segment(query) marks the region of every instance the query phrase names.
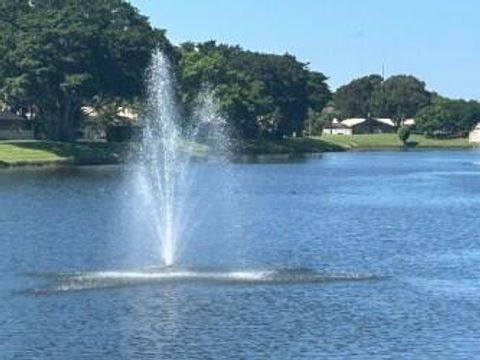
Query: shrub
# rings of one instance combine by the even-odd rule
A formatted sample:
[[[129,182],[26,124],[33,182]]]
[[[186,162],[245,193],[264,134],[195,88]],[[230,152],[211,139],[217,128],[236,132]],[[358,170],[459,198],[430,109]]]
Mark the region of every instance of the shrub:
[[[398,130],[397,133],[399,138],[402,142],[405,146],[407,142],[409,137],[410,137],[410,128],[405,126],[401,126]]]

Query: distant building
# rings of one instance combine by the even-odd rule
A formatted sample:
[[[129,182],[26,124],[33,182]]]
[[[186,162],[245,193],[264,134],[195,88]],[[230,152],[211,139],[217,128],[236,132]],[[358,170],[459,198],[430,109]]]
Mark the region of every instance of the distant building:
[[[388,118],[374,118],[371,117],[367,118],[352,118],[343,120],[341,123],[351,129],[352,134],[358,134],[381,133],[392,133],[396,131],[396,126],[392,119]]]
[[[412,127],[416,125],[415,119],[413,118],[408,118],[410,119],[405,119],[402,123],[403,126]]]
[[[96,141],[106,141],[106,126],[104,122],[99,119],[99,115],[97,111],[94,107],[84,106],[80,109],[84,118],[83,125],[79,132],[79,136],[81,140]]]
[[[94,141],[106,141],[106,128],[105,124],[95,120],[89,119],[84,121],[83,132],[81,132],[81,137],[83,140]]]
[[[478,123],[474,129],[469,133],[469,142],[471,143],[480,144],[480,123]]]
[[[334,119],[331,124],[323,128],[322,133],[322,135],[352,135],[352,129],[338,121],[338,119]]]
[[[126,107],[118,107],[115,114],[108,121],[102,120],[98,112],[95,108],[89,106],[85,106],[81,109],[85,119],[81,131],[81,139],[89,141],[125,141],[138,140],[140,139],[143,128],[139,123],[139,115],[131,109]]]
[[[0,112],[0,140],[30,140],[34,138],[34,132],[30,127],[26,118],[23,117],[10,112]]]
[[[139,116],[133,109],[126,107],[119,107],[117,110],[117,114],[116,114],[118,118],[133,121],[131,122],[136,122],[139,120]]]

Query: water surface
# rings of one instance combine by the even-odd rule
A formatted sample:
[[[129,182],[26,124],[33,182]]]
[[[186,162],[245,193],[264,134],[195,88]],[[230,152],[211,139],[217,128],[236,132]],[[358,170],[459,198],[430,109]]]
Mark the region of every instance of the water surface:
[[[239,162],[226,171],[223,164],[203,161],[195,165],[193,184],[186,203],[190,215],[185,227],[180,263],[174,268],[162,269],[160,249],[150,218],[146,218],[132,185],[134,169],[125,167],[87,167],[1,171],[0,179],[0,359],[138,359],[275,358],[279,359],[358,358],[405,358],[426,359],[475,358],[480,351],[480,244],[479,239],[480,187],[480,153],[475,151],[401,152],[335,153],[290,161]]]

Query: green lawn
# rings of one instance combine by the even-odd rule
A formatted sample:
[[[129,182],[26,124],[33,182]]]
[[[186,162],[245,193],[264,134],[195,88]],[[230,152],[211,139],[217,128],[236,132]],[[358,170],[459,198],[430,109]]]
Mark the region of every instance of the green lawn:
[[[48,141],[0,141],[0,166],[44,165],[67,164],[106,164],[124,162],[131,153],[129,149],[139,145],[132,143],[64,143]],[[232,141],[232,152],[240,154],[293,154],[332,151],[343,151],[344,148],[336,144],[316,138],[289,138],[291,139],[273,140],[261,139]],[[204,157],[210,149],[207,145],[190,142],[182,143],[182,148],[195,156]]]
[[[340,145],[327,141],[322,138],[306,137],[301,138],[288,138],[275,140],[269,139],[247,139],[235,141],[233,143],[233,152],[240,154],[293,154],[322,152],[333,151],[344,151],[345,149]]]
[[[63,158],[56,154],[46,150],[36,149],[19,146],[14,144],[6,143],[1,142],[0,145],[0,157],[1,161],[11,163],[19,161],[51,160],[59,160]]]
[[[318,138],[322,139],[327,142],[341,146],[347,149],[360,149],[383,148],[399,148],[403,145],[396,134],[359,134],[357,135],[325,135]],[[427,138],[422,135],[412,135],[408,142],[410,147],[415,148],[467,148],[471,147],[467,138],[444,139],[444,140]]]
[[[137,144],[121,143],[64,143],[48,141],[0,141],[0,167],[32,165],[79,164],[111,164],[124,162],[132,152],[128,151]],[[346,135],[314,137],[291,138],[276,140],[261,139],[232,141],[232,147],[235,154],[295,154],[362,149],[388,148],[393,149],[403,147],[396,134]],[[414,135],[408,140],[411,148],[471,148],[466,138],[442,140],[428,139],[420,135]],[[186,141],[182,147],[196,156],[205,156],[208,152],[208,146]]]
[[[117,163],[122,161],[126,153],[126,145],[119,143],[64,143],[48,141],[0,141],[0,166],[42,165],[75,163],[76,164],[98,164]]]

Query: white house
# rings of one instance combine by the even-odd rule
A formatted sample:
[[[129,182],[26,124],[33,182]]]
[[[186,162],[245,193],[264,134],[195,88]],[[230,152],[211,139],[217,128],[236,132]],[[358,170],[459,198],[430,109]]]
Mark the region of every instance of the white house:
[[[351,129],[351,134],[358,134],[381,133],[390,133],[395,132],[395,124],[392,119],[388,118],[351,118],[343,120],[341,123]]]
[[[346,125],[338,121],[338,119],[334,119],[331,124],[323,128],[322,133],[322,135],[352,135],[352,129]]]
[[[350,118],[343,120],[341,123],[345,125],[350,128],[351,128],[357,125],[364,123],[366,120],[366,118]]]
[[[374,118],[374,120],[376,120],[378,122],[393,128],[396,126],[394,122],[391,118]]]
[[[471,143],[480,144],[480,123],[478,123],[474,129],[469,133],[469,142]]]
[[[83,126],[83,140],[94,141],[103,141],[107,139],[108,135],[108,129],[115,125],[125,127],[139,127],[139,114],[127,107],[118,107],[115,114],[109,123],[103,121],[99,121],[100,114],[94,107],[88,106],[83,106],[81,110],[85,118]]]

